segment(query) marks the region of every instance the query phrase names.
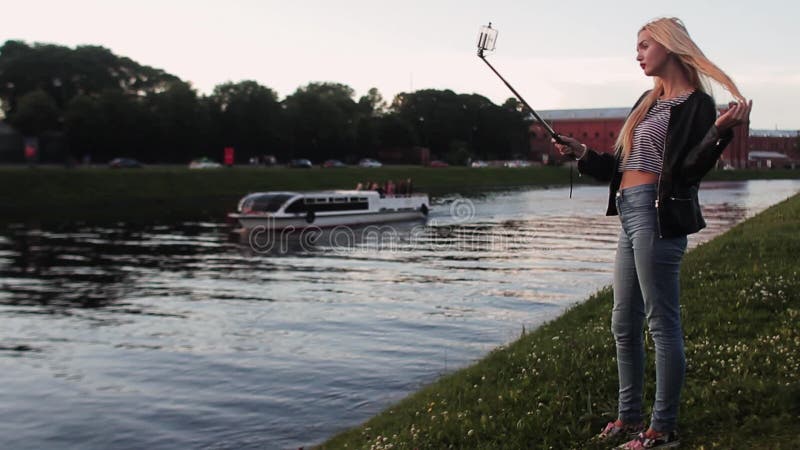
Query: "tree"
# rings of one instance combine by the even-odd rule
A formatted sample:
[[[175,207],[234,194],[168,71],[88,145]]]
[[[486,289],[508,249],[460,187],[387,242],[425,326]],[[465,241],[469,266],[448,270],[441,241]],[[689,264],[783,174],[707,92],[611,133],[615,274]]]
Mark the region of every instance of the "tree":
[[[169,133],[159,134],[158,121],[153,113],[160,114],[165,111],[149,111],[144,99],[166,93],[180,79],[164,71],[140,64],[128,58],[115,55],[107,49],[97,46],[80,46],[74,49],[52,44],[29,44],[19,41],[6,41],[0,48],[0,103],[8,120],[27,134],[40,135],[46,131],[64,130],[73,155],[79,156],[88,153],[101,159],[113,157],[122,153],[147,159],[159,158],[164,147],[158,141],[164,136],[172,136],[177,129],[173,126]],[[167,119],[175,121],[173,115]]]
[[[209,99],[211,108],[210,118],[217,123],[219,130],[217,141],[220,147],[233,145],[237,150],[237,154],[247,157],[265,154],[272,154],[283,157],[286,137],[281,130],[281,107],[276,93],[271,89],[250,80],[235,83],[229,82],[216,86]]]
[[[15,112],[19,98],[29,92],[40,89],[45,91],[54,99],[60,111],[64,109],[71,99],[80,94],[98,95],[105,90],[116,90],[125,94],[141,96],[164,90],[167,84],[180,79],[162,70],[142,65],[126,57],[119,57],[106,48],[95,46],[79,46],[73,50],[67,47],[50,44],[35,44],[31,46],[21,41],[8,40],[0,49],[0,98],[7,114]]]
[[[422,90],[411,93],[402,93],[397,95],[392,104],[391,111],[414,129],[421,145],[429,147],[434,154],[457,163],[471,156],[499,158],[507,158],[517,153],[527,153],[527,131],[528,125],[518,103],[510,98],[500,108],[485,97],[475,94],[457,94],[449,90]]]
[[[27,93],[19,98],[16,109],[9,118],[9,122],[19,130],[23,135],[34,136],[38,136],[47,131],[52,131],[60,129],[59,118],[60,114],[57,105],[50,95],[44,91],[39,89]]]
[[[413,125],[402,119],[395,114],[388,114],[376,119],[376,124],[378,140],[377,148],[399,148],[415,146],[420,144],[419,137],[414,128]]]
[[[180,162],[230,146],[236,147],[239,159],[270,154],[284,160],[293,157],[306,157],[318,162],[330,158],[354,159],[360,156],[376,156],[377,150],[422,145],[430,148],[438,157],[459,163],[472,156],[489,157],[507,157],[527,151],[527,122],[519,102],[511,97],[499,107],[483,96],[431,89],[397,94],[389,107],[377,88],[372,88],[355,102],[353,89],[341,83],[315,82],[302,86],[281,102],[273,90],[254,81],[229,82],[218,85],[210,96],[199,96],[191,85],[162,70],[143,65],[98,46],[68,47],[8,40],[0,48],[0,108],[9,121],[25,133],[37,135],[46,132],[60,136],[63,130],[75,157],[90,153],[97,161],[123,155],[139,158],[147,162]]]
[[[72,154],[77,157],[87,154],[97,161],[106,161],[121,156],[137,157],[149,162],[162,160],[159,149],[153,146],[158,137],[158,124],[156,118],[147,108],[142,98],[126,95],[116,90],[106,90],[98,95],[90,96],[78,96],[71,101],[65,115],[65,123]]]
[[[149,148],[154,150],[154,154],[148,155],[151,160],[156,159],[167,162],[186,162],[200,154],[208,154],[213,151],[213,146],[210,141],[215,131],[211,125],[211,118],[207,103],[201,101],[198,97],[196,91],[186,82],[173,82],[168,84],[163,92],[154,93],[148,96],[147,100],[150,115],[156,119],[156,140]]]
[[[104,126],[105,118],[102,112],[97,98],[83,94],[75,97],[68,103],[64,116],[64,125],[72,155],[78,160],[84,155],[98,155],[102,153],[101,148],[103,144],[101,136],[102,131],[100,127]]]
[[[392,104],[392,111],[414,128],[421,144],[431,149],[434,153],[442,154],[447,153],[451,139],[461,137],[458,128],[461,122],[462,108],[457,96],[453,91],[447,90],[442,91],[429,89],[417,91],[413,93],[401,93],[396,96]]]
[[[518,111],[517,108],[499,107],[492,105],[481,109],[477,117],[473,139],[473,145],[476,151],[475,155],[481,159],[507,159],[527,155],[529,149],[528,132],[530,122],[526,119],[526,115]]]
[[[369,89],[368,93],[360,98],[358,104],[363,112],[371,116],[382,116],[387,112],[388,106],[386,102],[383,98],[378,89],[373,87],[374,88]]]
[[[515,111],[520,113],[524,113],[525,108],[524,104],[514,97],[508,97],[502,105],[502,108],[509,111]]]
[[[365,113],[353,99],[354,91],[348,86],[336,83],[310,83],[286,98],[283,103],[289,128],[291,132],[291,156],[310,158],[317,161],[339,157],[350,152],[356,146],[358,122],[365,117]]]

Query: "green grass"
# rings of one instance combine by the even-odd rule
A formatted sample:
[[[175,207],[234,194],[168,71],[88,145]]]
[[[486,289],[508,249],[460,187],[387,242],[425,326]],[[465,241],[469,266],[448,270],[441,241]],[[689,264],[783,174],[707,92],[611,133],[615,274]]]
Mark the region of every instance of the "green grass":
[[[709,173],[704,179],[704,181],[738,181],[754,179],[795,179],[800,178],[800,170],[782,169],[754,169],[752,170],[716,170]]]
[[[141,169],[115,170],[104,168],[55,168],[0,167],[0,223],[23,222],[57,223],[70,222],[172,222],[182,220],[220,219],[235,208],[237,200],[248,192],[275,190],[347,189],[355,187],[358,182],[412,179],[417,190],[437,194],[527,186],[563,186],[569,184],[569,171],[566,167],[492,168],[473,169],[465,167],[427,168],[416,166],[385,166],[381,168],[303,169],[241,167],[206,170],[189,170],[183,167],[156,167]],[[719,171],[712,173],[709,179],[800,178],[800,171],[775,170],[771,171]],[[591,183],[590,177],[578,177],[576,172],[574,177],[575,183]]]
[[[682,266],[682,306],[688,366],[679,423],[684,448],[763,449],[797,448],[800,431],[800,293],[799,263],[800,245],[800,196],[794,196],[687,253]],[[337,435],[320,447],[327,449],[433,449],[456,448],[495,449],[524,449],[609,448],[590,444],[590,438],[615,417],[617,382],[614,344],[610,329],[611,290],[607,287],[551,322],[494,351],[476,364],[445,376],[389,408],[362,425]],[[651,405],[654,393],[653,341],[647,336],[648,362],[645,402]]]

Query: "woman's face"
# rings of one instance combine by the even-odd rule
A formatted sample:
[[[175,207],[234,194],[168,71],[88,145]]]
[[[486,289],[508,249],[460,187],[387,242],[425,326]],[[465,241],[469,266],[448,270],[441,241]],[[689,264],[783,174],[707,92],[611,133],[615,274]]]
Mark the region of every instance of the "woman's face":
[[[648,30],[643,30],[638,34],[637,43],[637,60],[646,76],[658,76],[662,74],[669,59],[669,55],[667,49],[662,45],[654,40]]]

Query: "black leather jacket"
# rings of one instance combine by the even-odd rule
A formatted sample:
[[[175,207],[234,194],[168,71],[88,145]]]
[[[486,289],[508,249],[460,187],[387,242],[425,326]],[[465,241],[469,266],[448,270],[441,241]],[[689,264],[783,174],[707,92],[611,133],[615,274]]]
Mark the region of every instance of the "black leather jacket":
[[[682,104],[672,107],[664,149],[662,170],[659,176],[656,206],[658,218],[659,236],[664,238],[682,236],[697,232],[706,226],[698,200],[699,182],[715,165],[719,157],[732,138],[734,133],[730,129],[721,135],[714,123],[716,119],[716,108],[713,98],[696,89]],[[621,182],[622,174],[617,169],[621,159],[620,151],[614,154],[597,152],[590,149],[578,162],[579,174],[588,174],[599,181],[610,182],[610,190],[606,215],[617,215],[615,196]],[[649,91],[641,96],[634,107],[647,95]]]

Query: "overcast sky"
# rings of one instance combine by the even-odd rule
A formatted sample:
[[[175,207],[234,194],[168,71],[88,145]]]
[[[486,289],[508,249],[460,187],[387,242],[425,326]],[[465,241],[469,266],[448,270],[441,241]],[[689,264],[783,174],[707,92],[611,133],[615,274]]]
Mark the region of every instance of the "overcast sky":
[[[3,21],[0,38],[68,45],[90,44],[103,46],[146,65],[161,68],[193,84],[202,93],[208,93],[220,82],[253,79],[277,91],[281,99],[311,81],[331,81],[350,85],[359,97],[375,86],[388,101],[399,92],[431,88],[481,94],[499,104],[512,94],[477,57],[475,45],[478,28],[490,21],[499,31],[496,51],[489,59],[536,110],[630,106],[653,81],[643,75],[635,59],[636,32],[646,21],[659,16],[680,16],[704,53],[734,79],[745,96],[755,100],[750,124],[754,128],[800,129],[797,101],[800,97],[800,8],[796,2],[769,0],[571,1],[491,1],[243,0],[211,1],[143,0],[124,2],[110,0],[20,1],[0,0]],[[713,91],[717,103],[726,103],[731,97],[718,86]]]

